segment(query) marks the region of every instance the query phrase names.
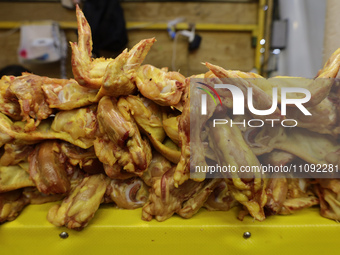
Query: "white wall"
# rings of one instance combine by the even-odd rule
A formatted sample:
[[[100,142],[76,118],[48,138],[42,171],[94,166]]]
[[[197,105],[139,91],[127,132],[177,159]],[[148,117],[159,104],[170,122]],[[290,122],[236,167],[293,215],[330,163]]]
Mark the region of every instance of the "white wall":
[[[315,76],[322,65],[324,31],[326,4],[326,0],[279,0],[281,19],[288,19],[288,33],[287,48],[280,53],[278,65],[278,71],[273,75],[283,75],[305,77],[311,78]]]

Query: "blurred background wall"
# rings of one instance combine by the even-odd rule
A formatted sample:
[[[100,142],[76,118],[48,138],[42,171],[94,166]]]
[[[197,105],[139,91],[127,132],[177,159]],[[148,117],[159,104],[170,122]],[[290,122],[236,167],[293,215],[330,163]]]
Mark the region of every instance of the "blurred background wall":
[[[233,69],[258,72],[266,76],[282,75],[314,77],[323,64],[323,48],[325,24],[326,1],[314,0],[236,0],[232,1],[203,1],[177,2],[151,1],[147,2],[135,1],[121,1],[128,30],[128,43],[126,47],[130,48],[140,40],[151,37],[156,37],[157,41],[151,49],[144,63],[148,63],[160,67],[174,68],[187,76],[204,72],[208,70],[200,63],[207,61],[221,66],[227,69]],[[67,41],[77,41],[75,11],[62,7],[60,1],[8,1],[0,2],[0,68],[12,64],[19,64],[17,54],[20,38],[20,24],[28,21],[45,20],[54,20],[59,22],[65,32]],[[171,39],[167,30],[167,23],[177,18],[184,18],[176,27],[176,31],[191,29],[191,25],[196,25],[196,32],[202,39],[198,49],[192,51],[188,51],[188,38],[180,34],[175,40]],[[278,50],[271,47],[272,23],[276,11],[276,18],[287,21],[286,46]],[[25,64],[27,68],[36,74],[56,77],[60,77],[60,63],[49,63],[47,64]],[[71,52],[68,45],[68,55],[66,61],[66,77],[72,77],[70,56]],[[117,53],[104,51],[100,54],[105,57],[115,57]]]
[[[324,33],[326,10],[326,1],[314,0],[279,0],[281,19],[287,19],[288,21],[287,48],[280,53],[278,67],[278,71],[274,74],[278,75],[299,76],[311,78],[315,76],[323,64],[323,49]]]

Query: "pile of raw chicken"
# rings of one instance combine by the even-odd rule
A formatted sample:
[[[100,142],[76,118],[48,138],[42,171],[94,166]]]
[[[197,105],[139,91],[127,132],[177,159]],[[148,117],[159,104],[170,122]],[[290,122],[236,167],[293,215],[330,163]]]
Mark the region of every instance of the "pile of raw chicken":
[[[115,59],[91,58],[92,45],[91,30],[81,10],[77,7],[78,43],[71,43],[73,79],[54,79],[26,73],[19,77],[5,76],[0,79],[0,223],[14,220],[27,205],[59,201],[52,206],[47,214],[47,220],[55,225],[79,230],[85,227],[94,216],[100,205],[110,203],[120,208],[131,209],[142,207],[142,219],[163,221],[176,214],[189,219],[202,207],[212,210],[227,210],[236,206],[240,208],[238,218],[242,219],[248,214],[261,222],[267,216],[277,214],[288,214],[319,204],[321,216],[340,221],[340,180],[333,179],[266,178],[260,174],[241,179],[237,175],[230,178],[208,179],[204,175],[190,176],[190,164],[205,165],[207,160],[212,160],[221,164],[254,165],[265,162],[275,165],[288,164],[297,160],[309,163],[338,163],[340,145],[336,139],[339,132],[339,88],[333,79],[327,79],[321,85],[307,84],[313,96],[306,106],[313,115],[307,118],[292,108],[287,114],[299,121],[299,127],[291,129],[271,129],[264,127],[260,131],[234,126],[221,125],[203,139],[201,135],[203,126],[209,128],[209,118],[219,109],[209,105],[209,113],[201,118],[192,120],[197,128],[195,144],[190,144],[190,85],[190,78],[212,79],[217,83],[224,78],[239,78],[239,88],[252,87],[254,92],[254,105],[258,109],[268,109],[271,105],[271,81],[264,79],[257,84],[249,82],[246,78],[262,78],[257,74],[232,71],[207,63],[208,72],[187,78],[179,73],[141,64],[156,39],[142,40],[129,51],[125,50]],[[316,77],[321,78],[336,78],[340,64],[340,50],[337,50]],[[202,90],[195,90],[191,97],[191,109],[200,109],[194,105]],[[230,92],[220,95],[226,106],[232,107]],[[214,154],[212,150],[220,150],[224,153]],[[279,108],[273,114],[281,115]],[[190,147],[194,148],[195,153],[190,154]]]

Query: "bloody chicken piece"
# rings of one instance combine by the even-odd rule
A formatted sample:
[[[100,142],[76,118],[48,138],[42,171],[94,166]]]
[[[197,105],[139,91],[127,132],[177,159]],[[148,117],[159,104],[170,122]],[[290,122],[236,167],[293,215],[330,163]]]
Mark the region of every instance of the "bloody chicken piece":
[[[217,178],[212,179],[206,180],[202,182],[202,185],[198,191],[194,194],[186,201],[182,204],[182,208],[177,212],[177,214],[184,218],[190,218],[199,211],[199,210],[205,203],[210,196],[213,191],[216,187],[222,180]]]
[[[97,127],[96,106],[91,106],[87,107],[66,111],[59,111],[55,116],[52,123],[51,128],[54,131],[60,133],[65,133],[71,136],[73,140],[79,140],[84,142],[85,144],[92,145],[97,133]]]
[[[187,96],[183,109],[182,114],[179,116],[178,121],[179,143],[181,150],[181,155],[180,160],[177,165],[175,170],[174,177],[174,181],[175,181],[174,185],[177,187],[189,179],[190,175],[190,91],[190,87],[187,85],[185,95]],[[202,147],[198,147],[198,149]]]
[[[1,147],[5,144],[11,142],[14,138],[16,134],[14,130],[13,129],[13,123],[7,116],[2,113],[0,113],[0,147]]]
[[[11,81],[9,88],[8,88],[10,92],[16,96],[20,105],[22,120],[26,122],[25,131],[31,131],[35,129],[39,124],[41,120],[46,119],[54,112],[49,106],[45,99],[44,92],[43,94],[42,86],[45,80],[50,78],[25,73],[23,76],[17,77]]]
[[[0,159],[0,165],[4,166],[13,165],[17,165],[19,162],[23,161],[27,161],[27,159],[29,155],[32,151],[33,149],[33,145],[9,143],[4,145],[4,152]]]
[[[145,204],[148,198],[148,188],[142,180],[138,177],[128,179],[124,180],[111,180],[106,192],[105,197],[106,203],[113,201],[117,206],[119,208],[129,209],[133,209],[141,207]]]
[[[260,164],[256,156],[245,142],[241,132],[237,126],[220,125],[216,125],[213,130],[215,131],[209,133],[209,141],[217,156],[219,165],[228,165],[235,166],[237,170],[245,166],[259,166]],[[260,221],[264,220],[265,216],[263,208],[267,199],[265,191],[267,180],[263,174],[257,172],[251,173],[245,173],[241,176],[236,172],[232,172],[225,175],[227,184],[234,198],[243,205],[244,205],[251,215],[256,219]],[[210,128],[212,127],[210,122]]]
[[[143,207],[142,216],[142,220],[151,221],[154,216],[157,221],[163,221],[171,217],[175,213],[176,213],[185,218],[189,218],[200,209],[220,180],[216,179],[208,179],[202,182],[196,182],[192,180],[188,180],[176,188],[174,184],[174,177],[173,177],[175,169],[172,168],[162,175],[162,177],[154,178],[148,201]]]
[[[163,116],[163,127],[165,132],[170,139],[177,145],[179,144],[179,136],[178,125],[178,121],[179,115],[177,116],[172,116],[172,114],[167,115],[169,114],[164,113]]]
[[[150,99],[156,103],[163,106],[175,106],[180,102],[183,91],[185,84],[185,77],[177,72],[168,72],[157,68],[151,65],[142,65],[138,70],[136,80],[136,84],[141,94],[145,97]]]
[[[20,188],[19,190],[15,190],[3,193],[0,193],[0,223],[2,223],[6,221],[11,221],[15,219],[20,213],[27,204],[29,204],[29,199],[22,195],[22,191]]]
[[[310,115],[304,115],[299,109],[290,107],[287,110],[287,119],[293,119],[297,121],[297,126],[303,128],[316,132],[323,134],[329,134],[337,136],[339,132],[336,128],[338,125],[338,121],[339,117],[337,115],[337,109],[335,105],[330,99],[326,98],[318,104],[314,106],[306,109],[312,114]]]
[[[46,203],[59,201],[63,199],[67,194],[66,193],[62,194],[52,194],[48,195],[38,191],[39,190],[35,187],[26,187],[28,188],[24,188],[22,193],[25,197],[29,199],[29,204],[42,204]]]
[[[283,177],[281,178],[277,177],[275,178],[271,178],[268,182],[267,189],[266,187],[267,201],[265,206],[266,214],[266,215],[270,215],[277,214],[281,211],[283,204],[286,200],[287,198],[288,188],[287,179]]]
[[[287,178],[288,189],[287,194],[287,199],[283,202],[282,207],[279,213],[280,214],[290,214],[295,212],[296,211],[313,206],[319,204],[319,200],[314,194],[311,190],[311,186],[309,181],[305,179],[291,178]]]
[[[142,176],[143,181],[149,186],[152,186],[156,179],[161,178],[165,172],[166,172],[172,168],[172,165],[169,160],[166,159],[166,158],[156,151],[153,151],[152,155],[152,159],[149,166]]]
[[[174,163],[178,163],[180,156],[180,152],[178,147],[171,140],[166,137],[166,134],[163,128],[162,117],[162,112],[160,106],[159,106],[148,99],[142,98],[135,96],[131,95],[121,100],[129,111],[133,117],[142,133],[148,137],[150,141],[154,148],[170,161]]]
[[[70,190],[71,184],[66,171],[65,161],[65,157],[61,151],[60,144],[55,141],[46,141],[36,145],[34,152],[29,156],[29,170],[30,176],[36,185],[39,191],[46,194],[61,194],[66,193]]]
[[[235,200],[231,193],[225,180],[221,180],[213,191],[208,198],[204,204],[204,207],[211,211],[216,211],[214,210],[223,211],[227,211],[231,209],[233,207],[239,205],[239,202]]]
[[[20,116],[21,112],[20,107],[18,100],[12,92],[8,89],[10,85],[12,80],[16,78],[13,76],[3,76],[0,80],[0,112],[10,117],[11,119],[15,120],[19,120],[23,117]]]
[[[162,111],[161,107],[156,104],[152,101],[148,99],[132,95],[128,95],[125,99],[128,105],[130,113],[134,118],[141,131],[146,134],[150,134],[149,137],[152,136],[151,142],[156,141],[163,142],[166,136],[165,132],[163,128],[162,119]]]
[[[190,88],[189,84],[186,85],[185,94],[186,98],[182,113],[178,118],[178,132],[179,144],[181,148],[181,156],[174,175],[175,185],[176,187],[185,181],[190,178],[199,181],[203,181],[205,177],[205,173],[190,173],[190,165],[195,166],[207,166],[205,156],[205,151],[203,142],[201,139],[201,135],[203,128],[207,121],[213,114],[217,106],[210,100],[208,100],[207,113],[208,114],[200,116],[200,101],[202,90],[195,88],[197,87]],[[194,76],[186,80],[187,83],[191,83],[190,79],[196,78]],[[194,148],[195,152],[191,154],[190,149]],[[196,86],[200,84],[195,83]],[[195,127],[191,129],[190,127]]]
[[[71,172],[73,171],[73,167],[77,166],[86,173],[91,174],[97,174],[104,173],[104,170],[103,165],[98,159],[95,154],[94,147],[90,147],[89,149],[83,149],[72,144],[63,142],[62,144],[61,142],[61,149],[62,153],[66,156],[66,160],[67,166],[71,170],[67,172]]]
[[[107,162],[102,162],[111,166],[117,162],[125,171],[139,175],[141,175],[147,168],[151,160],[151,148],[147,140],[142,139],[138,128],[134,120],[129,112],[128,106],[125,99],[121,97],[118,102],[115,98],[104,97],[99,101],[97,117],[101,133],[104,134],[102,138],[95,141],[95,149],[99,159],[106,157]],[[97,143],[108,144],[113,152],[107,151],[107,155],[100,155],[103,153],[96,149],[104,147],[102,145]]]
[[[117,162],[112,165],[112,166],[107,164],[103,164],[104,168],[104,170],[107,176],[112,179],[124,180],[136,176],[136,174],[128,172],[122,169],[122,168]]]
[[[136,71],[143,61],[155,40],[154,38],[150,39],[142,40],[129,51],[125,50],[115,59],[107,59],[101,58],[93,59],[91,58],[92,46],[92,37],[90,27],[83,13],[77,5],[76,11],[78,26],[78,44],[71,42],[72,52],[72,70],[75,78],[80,85],[94,89],[100,89],[99,93],[96,100],[97,102],[102,97],[106,95],[117,97],[121,95],[126,95],[130,94],[136,90],[134,82],[136,75]]]
[[[286,165],[290,163],[295,159],[296,159],[296,156],[288,152],[279,150],[274,150],[269,153],[263,155],[258,159],[263,163],[268,165],[277,166]]]
[[[87,106],[97,101],[95,100],[98,90],[93,89],[84,87],[79,85],[77,81],[73,79],[68,80],[58,79],[50,79],[44,82],[44,85],[42,85],[42,89],[44,93],[46,101],[50,108],[55,108],[61,110],[72,110],[81,107]]]
[[[314,186],[314,191],[315,189],[317,195],[320,200],[320,215],[326,218],[327,218],[338,221],[340,220],[340,191],[339,186],[340,188],[340,183],[339,179],[317,179],[317,183]]]
[[[155,38],[153,38],[142,40],[137,44],[129,51],[125,50],[113,61],[109,63],[105,71],[103,78],[103,83],[97,96],[98,99],[106,95],[116,97],[123,95],[127,95],[135,93],[137,90],[135,83],[138,69],[146,56],[149,50],[155,41],[156,41]]]
[[[22,167],[18,165],[10,166],[1,166],[0,164],[0,193],[14,190],[26,187],[30,187],[35,185],[35,184],[30,177],[30,176]]]
[[[116,147],[114,143],[105,135],[106,136],[101,137],[97,137],[95,141],[94,142],[94,147],[95,153],[100,162],[102,162],[104,166],[107,165],[111,167],[115,165],[114,169],[108,170],[111,171],[117,171],[117,170],[116,166],[120,168],[121,170],[121,167],[118,163],[113,153]]]
[[[68,228],[73,229],[80,230],[87,226],[89,222],[94,216],[95,212],[98,210],[99,206],[103,200],[104,195],[107,188],[110,182],[109,178],[102,174],[97,175],[92,175],[84,178],[69,194],[62,202],[61,205],[56,205],[51,208],[50,209],[47,216],[47,220],[56,226],[65,226]]]

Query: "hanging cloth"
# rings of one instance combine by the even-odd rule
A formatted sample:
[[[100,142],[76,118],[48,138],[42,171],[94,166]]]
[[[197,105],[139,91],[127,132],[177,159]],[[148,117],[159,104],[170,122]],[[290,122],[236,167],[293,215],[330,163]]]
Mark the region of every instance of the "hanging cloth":
[[[84,14],[91,28],[93,44],[93,53],[100,57],[100,50],[104,50],[108,51],[119,52],[123,50],[127,45],[128,39],[125,20],[123,10],[118,0],[88,0],[84,3],[83,10]]]

